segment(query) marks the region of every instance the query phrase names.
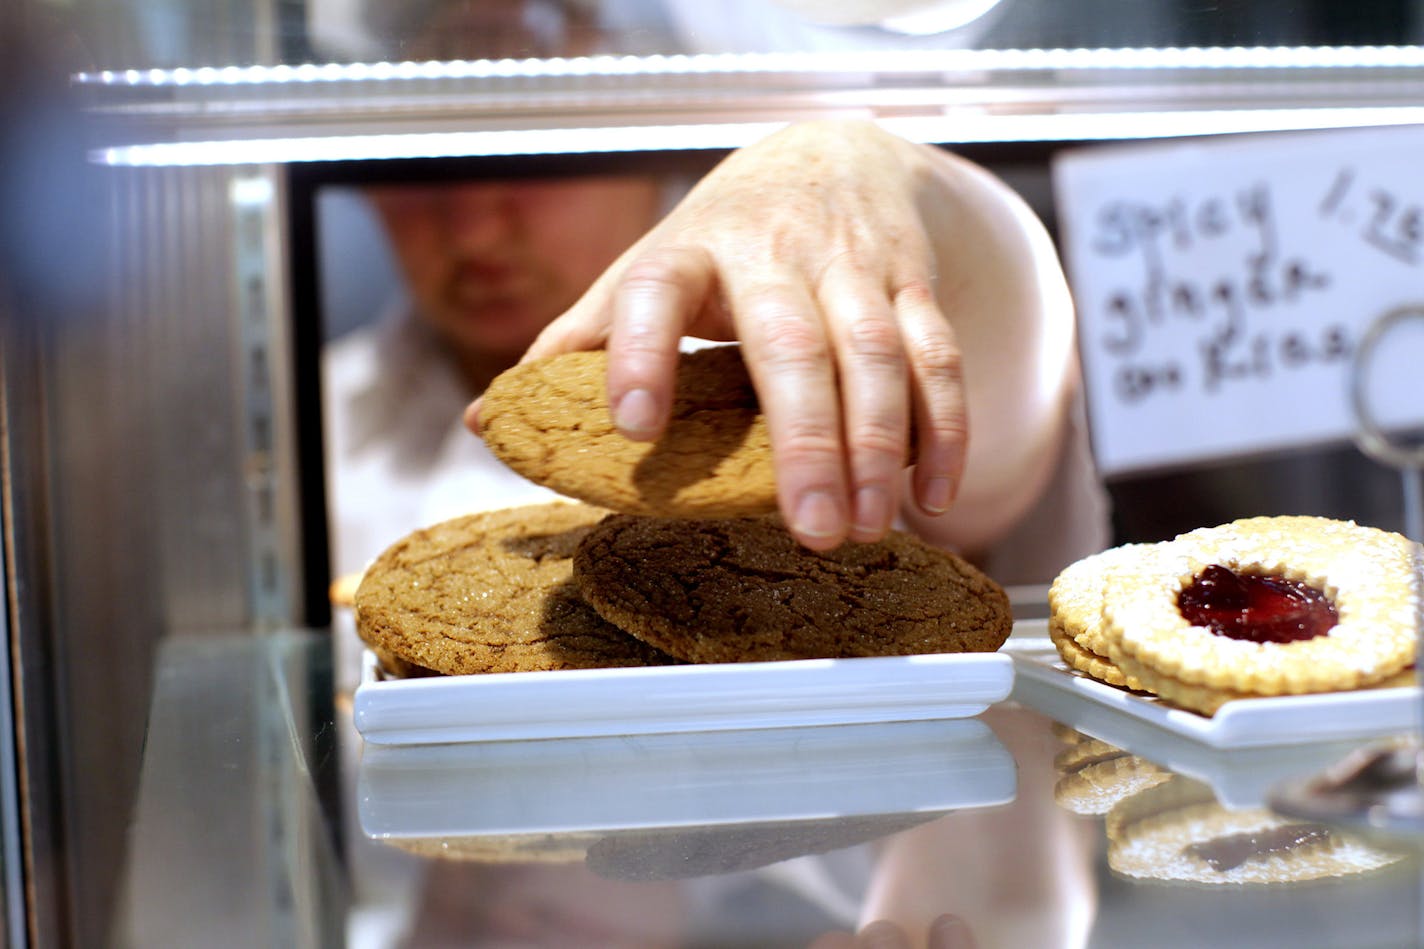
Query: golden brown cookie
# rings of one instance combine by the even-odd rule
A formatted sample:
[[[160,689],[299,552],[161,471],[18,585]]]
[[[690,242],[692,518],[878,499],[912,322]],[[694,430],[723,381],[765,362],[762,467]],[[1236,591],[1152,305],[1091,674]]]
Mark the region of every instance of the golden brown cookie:
[[[381,653],[445,674],[512,672],[666,664],[672,660],[606,622],[580,599],[571,579],[573,553],[579,541],[607,512],[587,505],[555,502],[486,512],[450,520],[410,534],[381,554],[366,572],[354,598],[358,635]]]
[[[1101,656],[1086,649],[1050,619],[1048,627],[1050,639],[1067,666],[1101,682],[1138,691],[1148,691],[1140,681],[1128,675],[1107,657]]]
[[[381,646],[367,643],[378,663],[383,676],[403,679],[412,678],[420,678],[441,675],[439,673],[406,660],[387,649]]]
[[[1110,571],[1104,590],[1103,627],[1108,658],[1126,673],[1169,701],[1210,714],[1225,701],[1235,697],[1337,691],[1371,686],[1395,675],[1414,661],[1415,643],[1423,610],[1415,576],[1421,562],[1420,546],[1394,533],[1318,517],[1261,517],[1191,532],[1142,553],[1131,566]],[[1183,614],[1184,593],[1215,584],[1225,589],[1244,582],[1290,585],[1289,596],[1332,613],[1313,628],[1306,623],[1261,635],[1192,622]],[[1220,610],[1230,620],[1242,611]]]
[[[681,355],[670,421],[664,434],[655,442],[632,441],[616,431],[606,395],[607,356],[603,351],[571,353],[518,365],[497,377],[484,394],[481,412],[482,435],[493,453],[518,473],[562,494],[621,512],[656,516],[723,517],[775,511],[776,487],[767,428],[738,346],[717,346]]]
[[[776,517],[699,520],[661,519],[614,515],[590,531],[575,555],[574,576],[584,597],[603,617],[676,658],[700,663],[961,652],[997,650],[1012,630],[1008,598],[998,584],[961,558],[899,531],[875,544],[848,543],[822,554],[799,546]]]
[[[1149,545],[1125,544],[1082,558],[1062,570],[1050,586],[1048,597],[1049,613],[1048,629],[1051,640],[1068,666],[1106,683],[1140,691],[1144,688],[1140,682],[1127,676],[1105,655],[1106,645],[1102,632],[1103,590],[1108,572],[1123,564],[1131,563]]]

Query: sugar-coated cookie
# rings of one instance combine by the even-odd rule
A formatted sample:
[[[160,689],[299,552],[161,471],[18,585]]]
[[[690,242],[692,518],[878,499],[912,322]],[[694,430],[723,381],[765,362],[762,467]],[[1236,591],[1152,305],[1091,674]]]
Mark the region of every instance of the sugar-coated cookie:
[[[1421,615],[1416,576],[1420,561],[1420,546],[1397,534],[1351,523],[1315,517],[1261,517],[1187,533],[1140,556],[1132,566],[1111,571],[1104,589],[1103,614],[1108,656],[1120,668],[1166,699],[1210,713],[1224,701],[1242,695],[1282,695],[1354,689],[1378,683],[1412,664]],[[1192,595],[1224,605],[1191,613]]]
[[[445,674],[513,672],[667,664],[671,659],[601,619],[579,596],[571,578],[573,551],[586,532],[609,512],[583,504],[555,502],[485,512],[443,522],[408,535],[382,553],[366,571],[354,598],[357,633],[381,655]]]
[[[620,512],[653,516],[726,517],[770,512],[776,509],[776,484],[767,427],[738,346],[718,346],[681,354],[670,420],[665,433],[654,443],[630,440],[615,429],[606,393],[607,356],[604,351],[576,352],[521,364],[496,377],[482,397],[481,433],[492,452],[515,471],[562,494]]]
[[[1103,591],[1108,571],[1137,557],[1148,545],[1126,544],[1085,557],[1064,568],[1051,583],[1048,595],[1049,613],[1048,631],[1051,639],[1066,664],[1100,681],[1141,691],[1141,683],[1127,676],[1105,654],[1106,646],[1102,631]]]
[[[1106,683],[1149,692],[1175,705],[1209,715],[1235,699],[1407,685],[1424,610],[1417,576],[1424,561],[1424,548],[1398,534],[1320,516],[1255,517],[1192,531],[1162,543],[1124,545],[1078,561],[1061,572],[1050,588],[1050,637],[1067,666]]]

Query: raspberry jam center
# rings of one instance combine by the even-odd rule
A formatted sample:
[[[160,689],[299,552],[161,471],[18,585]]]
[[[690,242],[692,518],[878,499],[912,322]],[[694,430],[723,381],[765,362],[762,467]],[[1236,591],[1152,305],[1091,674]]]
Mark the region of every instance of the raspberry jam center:
[[[1289,852],[1305,847],[1330,841],[1329,829],[1319,824],[1293,824],[1252,832],[1245,832],[1189,845],[1185,850],[1188,855],[1204,861],[1218,872],[1225,872],[1252,860]]]
[[[1260,643],[1285,643],[1309,639],[1326,634],[1338,621],[1338,614],[1332,602],[1323,592],[1308,584],[1274,575],[1239,574],[1224,566],[1212,565],[1200,572],[1190,585],[1179,593],[1177,603],[1179,612],[1191,625],[1209,628],[1218,635]]]

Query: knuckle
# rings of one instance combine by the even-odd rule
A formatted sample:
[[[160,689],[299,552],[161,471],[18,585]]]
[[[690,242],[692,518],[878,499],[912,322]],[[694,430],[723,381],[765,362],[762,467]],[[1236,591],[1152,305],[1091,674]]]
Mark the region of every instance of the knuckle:
[[[906,451],[907,433],[904,426],[893,423],[887,419],[866,419],[856,426],[851,439],[851,443],[857,453],[862,455],[892,457],[898,461],[902,459]]]
[[[933,450],[950,451],[955,445],[966,443],[969,436],[969,426],[967,416],[961,412],[953,412],[943,415],[932,415],[925,423],[921,431],[918,445],[921,455]]]
[[[780,447],[781,459],[788,464],[802,466],[826,465],[839,462],[840,440],[836,435],[817,420],[795,418],[788,422]]]
[[[868,315],[852,320],[846,330],[846,343],[850,356],[878,363],[897,365],[902,362],[904,353],[902,340],[898,325],[892,320],[878,316]]]
[[[963,377],[963,358],[960,349],[949,339],[938,334],[933,334],[918,341],[915,347],[914,360],[922,375],[929,377],[937,377],[956,384]]]
[[[786,304],[775,303],[756,308],[752,316],[761,326],[760,334],[764,342],[764,363],[774,371],[793,371],[808,372],[827,362],[829,355],[826,339],[815,324]]]
[[[631,296],[665,293],[670,290],[677,290],[685,280],[687,268],[666,255],[644,255],[630,263],[620,282],[620,293]]]

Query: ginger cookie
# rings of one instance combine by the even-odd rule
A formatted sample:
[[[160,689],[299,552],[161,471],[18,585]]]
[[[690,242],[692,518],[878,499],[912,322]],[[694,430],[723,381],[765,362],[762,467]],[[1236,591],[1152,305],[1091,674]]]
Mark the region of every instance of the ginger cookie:
[[[633,441],[615,430],[606,393],[607,355],[603,351],[575,352],[521,364],[496,377],[484,394],[481,415],[482,435],[492,452],[516,472],[559,493],[620,512],[653,516],[724,517],[768,513],[776,509],[776,487],[768,430],[738,346],[718,346],[681,354],[670,421],[662,437],[653,442]]]
[[[828,552],[813,552],[799,545],[777,517],[682,520],[613,515],[589,532],[575,553],[574,576],[583,596],[604,618],[668,654],[690,662],[702,663],[994,651],[1009,637],[1012,619],[1007,596],[999,585],[962,558],[899,531],[873,544],[848,543]]]
[[[1419,545],[1388,531],[1317,517],[1260,517],[1190,532],[1141,554],[1131,567],[1110,571],[1104,590],[1103,623],[1108,657],[1125,672],[1168,701],[1209,714],[1231,698],[1335,691],[1369,687],[1392,677],[1412,664],[1422,611],[1416,575],[1423,560]]]
[[[484,512],[450,520],[412,533],[383,552],[366,571],[354,598],[358,635],[380,655],[448,675],[668,664],[671,659],[601,619],[579,596],[572,580],[572,556],[580,539],[608,512],[587,505],[557,502]]]

